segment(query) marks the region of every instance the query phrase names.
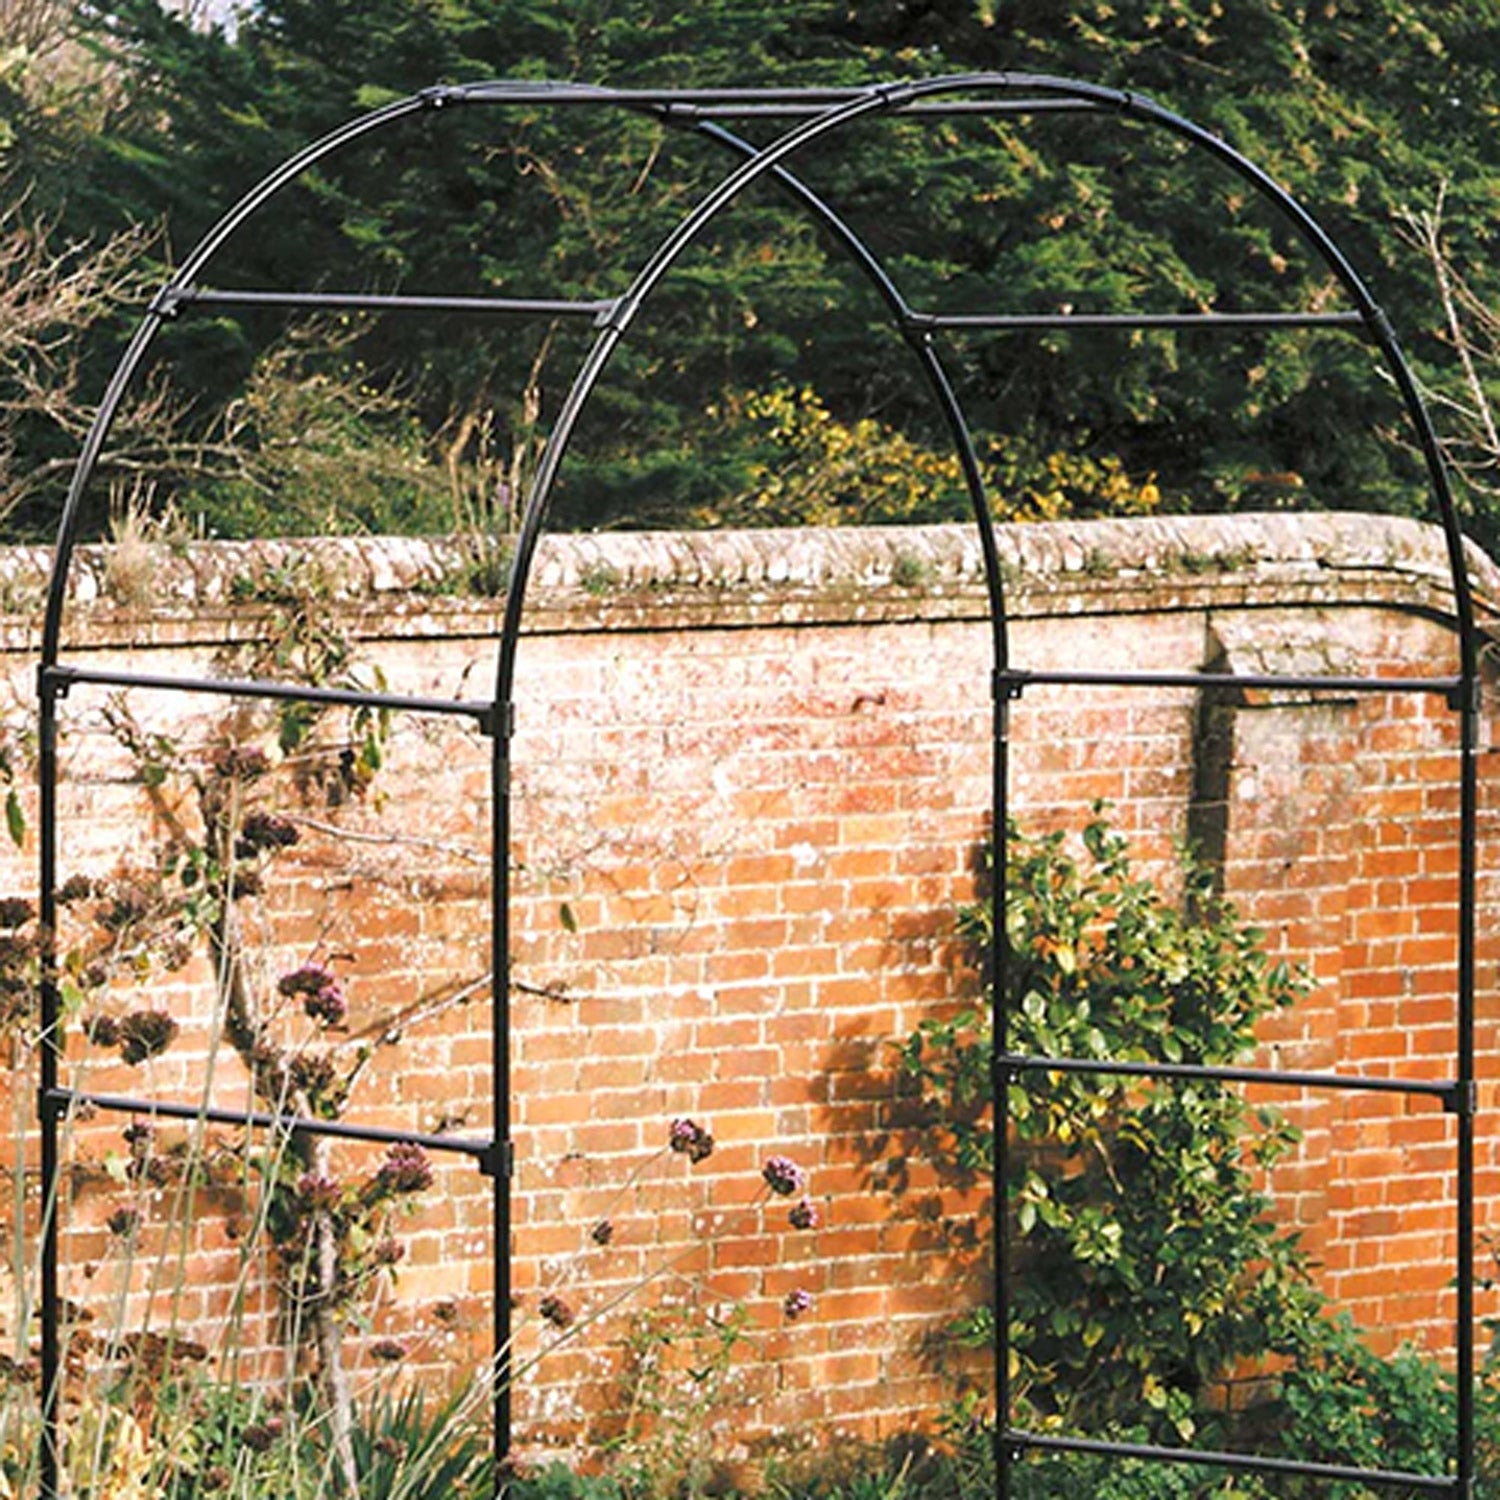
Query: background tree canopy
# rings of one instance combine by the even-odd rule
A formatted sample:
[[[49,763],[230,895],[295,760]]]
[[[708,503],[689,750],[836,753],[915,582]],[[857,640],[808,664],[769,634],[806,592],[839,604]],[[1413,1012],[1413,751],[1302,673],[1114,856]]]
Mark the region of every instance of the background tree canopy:
[[[1500,530],[1484,417],[1500,379],[1484,360],[1500,162],[1500,0],[1090,0],[1064,8],[1034,0],[772,4],[767,0],[579,0],[262,0],[230,30],[190,26],[149,0],[84,7],[28,0],[10,7],[34,23],[0,46],[0,159],[9,228],[57,278],[80,271],[146,225],[158,263],[172,263],[261,173],[352,114],[434,83],[504,76],[663,86],[838,84],[986,69],[1047,71],[1139,90],[1223,136],[1297,194],[1344,248],[1396,325],[1474,482],[1466,493],[1475,529],[1492,544]],[[804,214],[767,185],[715,224],[630,334],[591,410],[557,499],[560,524],[580,526],[932,519],[963,516],[965,500],[930,403],[876,298]],[[187,315],[171,328],[135,420],[122,423],[110,472],[117,507],[132,483],[217,533],[506,525],[591,330],[562,325]],[[798,160],[797,171],[880,252],[917,308],[954,311],[1313,310],[1340,305],[1328,276],[1236,179],[1202,153],[1129,122],[1064,115],[866,123]],[[1115,332],[969,337],[950,349],[1003,516],[1150,508],[1370,507],[1420,512],[1428,500],[1393,398],[1364,345],[1340,332]],[[712,141],[622,112],[467,109],[407,121],[313,172],[216,263],[214,284],[598,298],[619,291],[665,232],[733,161]],[[81,354],[61,336],[86,320],[62,298],[44,350],[16,351],[15,319],[0,318],[0,506],[13,536],[49,532],[77,432],[118,348],[93,325]],[[35,392],[61,360],[74,360],[68,413],[42,410]],[[129,329],[120,276],[98,279],[90,314]],[[1446,308],[1431,251],[1449,270]]]

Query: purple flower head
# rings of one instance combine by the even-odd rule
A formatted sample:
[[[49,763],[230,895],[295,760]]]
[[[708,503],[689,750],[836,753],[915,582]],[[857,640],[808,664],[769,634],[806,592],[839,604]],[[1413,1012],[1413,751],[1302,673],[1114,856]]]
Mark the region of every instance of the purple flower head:
[[[304,1010],[309,1017],[329,1026],[337,1025],[345,1019],[348,1007],[342,987],[331,969],[322,963],[310,962],[281,977],[276,985],[279,993],[288,998],[301,997]]]
[[[57,901],[65,905],[89,898],[95,894],[95,882],[86,875],[76,874],[67,879],[57,891]]]
[[[781,1196],[790,1196],[801,1191],[805,1184],[805,1176],[801,1168],[787,1156],[775,1155],[767,1159],[762,1170],[763,1179],[774,1194]]]
[[[306,1172],[298,1180],[296,1190],[299,1198],[306,1209],[312,1212],[329,1212],[339,1207],[342,1197],[342,1190],[338,1182],[327,1174],[316,1172]]]
[[[543,1319],[559,1329],[567,1328],[574,1320],[575,1314],[567,1302],[557,1294],[550,1294],[542,1298],[538,1306],[539,1312]]]
[[[812,1294],[802,1288],[797,1288],[788,1293],[783,1303],[784,1314],[790,1320],[795,1321],[812,1308],[813,1300]]]
[[[394,1339],[381,1339],[372,1344],[369,1351],[372,1358],[380,1362],[393,1363],[405,1358],[408,1351],[405,1345]]]
[[[810,1230],[818,1226],[819,1216],[816,1206],[809,1197],[804,1196],[789,1211],[789,1219],[793,1227],[799,1230]]]
[[[280,977],[277,983],[278,992],[285,997],[304,995],[314,995],[328,986],[337,984],[336,976],[327,965],[312,960]]]
[[[6,897],[0,900],[0,927],[9,928],[18,927],[31,920],[36,911],[28,899],[17,897]]]
[[[247,1424],[241,1431],[241,1440],[246,1447],[255,1452],[265,1452],[281,1437],[284,1425],[281,1418],[272,1416],[262,1423]]]
[[[405,1247],[393,1237],[386,1237],[376,1243],[372,1253],[375,1263],[384,1266],[394,1266],[402,1260],[405,1254]]]
[[[385,1161],[378,1170],[375,1180],[376,1187],[388,1194],[410,1194],[422,1192],[432,1185],[433,1171],[426,1152],[419,1144],[400,1141],[390,1147]]]
[[[305,996],[303,1002],[304,1010],[309,1017],[331,1027],[340,1024],[347,1016],[348,1004],[341,986],[335,981],[313,994]]]
[[[103,1047],[112,1047],[118,1045],[120,1038],[119,1025],[115,1018],[105,1015],[96,1015],[89,1018],[84,1025],[85,1036],[91,1044]]]
[[[234,845],[234,852],[237,858],[249,858],[264,850],[271,850],[289,847],[296,844],[300,838],[299,829],[286,818],[260,810],[254,810],[246,815]]]
[[[127,1206],[116,1209],[107,1219],[107,1228],[111,1234],[122,1238],[131,1235],[139,1225],[141,1217],[139,1209]]]
[[[117,1033],[120,1055],[127,1064],[136,1065],[158,1055],[167,1049],[178,1033],[178,1023],[167,1013],[159,1011],[138,1011],[130,1014],[118,1023]]]
[[[680,1118],[673,1121],[669,1133],[669,1146],[672,1151],[688,1155],[690,1161],[696,1163],[707,1159],[714,1151],[714,1139],[711,1133],[690,1118]]]

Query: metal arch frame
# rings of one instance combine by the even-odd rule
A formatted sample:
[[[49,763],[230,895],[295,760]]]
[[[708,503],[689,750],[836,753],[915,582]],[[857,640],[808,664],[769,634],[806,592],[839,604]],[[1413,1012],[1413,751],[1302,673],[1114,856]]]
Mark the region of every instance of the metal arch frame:
[[[994,1194],[996,1439],[1000,1496],[1009,1497],[1011,1467],[1027,1450],[1125,1455],[1471,1496],[1473,1488],[1474,970],[1479,642],[1453,494],[1430,418],[1388,319],[1337,247],[1306,210],[1261,169],[1213,134],[1140,94],[1038,73],[980,73],[846,89],[632,90],[503,80],[427,89],[352,120],[281,163],[214,225],[153,300],[115,370],[80,455],[63,510],[46,606],[38,681],[40,742],[39,905],[44,933],[38,1112],[42,1136],[42,1490],[47,1500],[57,1496],[60,1474],[59,1126],[80,1105],[373,1141],[411,1141],[472,1156],[494,1180],[495,1286],[494,1442],[506,1452],[510,1430],[509,842],[513,688],[526,590],[554,485],[579,419],[619,344],[659,284],[704,229],[758,180],[767,177],[809,212],[870,280],[923,370],[961,461],[984,559],[994,666],[992,837],[997,901],[1004,901],[1010,707],[1029,684],[1202,687],[1214,684],[1440,694],[1459,717],[1460,846],[1453,1079],[1411,1082],[1351,1075],[1029,1057],[1009,1053],[1004,922],[995,922],[991,955],[996,1139]],[[300,1118],[80,1093],[59,1086],[62,1020],[57,980],[57,714],[72,683],[86,683],[388,708],[469,718],[490,736],[493,813],[491,872],[493,1135],[481,1140],[415,1134]],[[1034,1070],[1257,1082],[1290,1088],[1363,1089],[1435,1097],[1457,1118],[1457,1416],[1453,1472],[1434,1476],[1047,1436],[1009,1428],[1008,1331],[1011,1281],[1006,1216],[1008,1084]],[[165,320],[197,303],[591,318],[599,330],[550,433],[518,532],[502,622],[493,697],[487,701],[433,700],[258,681],[191,680],[91,669],[62,661],[63,615],[82,502],[125,393]],[[1011,664],[997,538],[966,419],[934,341],[944,331],[1190,326],[1345,326],[1375,342],[1413,424],[1446,541],[1458,642],[1458,671],[1438,679],[1030,670]],[[865,116],[1038,113],[1058,110],[1106,113],[1167,130],[1215,157],[1279,210],[1342,286],[1355,311],[1329,314],[951,315],[914,311],[871,249],[785,165],[804,147]],[[202,289],[195,281],[217,253],[263,206],[317,162],[410,115],[464,104],[622,107],[692,131],[742,158],[661,242],[619,298],[596,302]],[[737,119],[800,121],[765,147],[746,142],[721,122]]]

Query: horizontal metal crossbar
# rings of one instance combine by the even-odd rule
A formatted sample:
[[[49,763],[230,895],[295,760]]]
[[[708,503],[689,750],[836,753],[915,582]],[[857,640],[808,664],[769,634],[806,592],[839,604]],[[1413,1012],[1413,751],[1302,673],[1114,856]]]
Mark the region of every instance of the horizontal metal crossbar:
[[[1012,1449],[1052,1453],[1123,1457],[1190,1465],[1199,1464],[1236,1470],[1359,1483],[1382,1488],[1407,1488],[1442,1494],[1456,1494],[1459,1480],[1451,1476],[1436,1476],[1396,1470],[1367,1469],[1211,1450],[1202,1450],[1054,1436],[1007,1429],[1003,1441]]]
[[[1437,694],[1453,699],[1463,688],[1463,679],[1458,675],[1441,677],[1302,675],[1290,674],[1244,674],[1213,672],[1138,672],[1013,668],[998,669],[994,680],[1001,696],[1016,697],[1030,685],[1206,688],[1221,687],[1257,690],[1320,690],[1353,693],[1403,692]]]
[[[893,107],[902,115],[938,116],[1092,112],[1101,107],[1093,101],[1068,98],[1027,97],[1012,99],[965,99],[946,101],[922,101]],[[811,117],[825,112],[830,104],[786,103],[742,103],[728,102],[712,104],[673,101],[660,106],[660,113],[670,118],[690,120],[720,120],[761,118],[784,119]]]
[[[255,679],[186,678],[57,664],[40,672],[42,689],[64,696],[75,683],[236,696],[469,717],[486,726],[494,719],[494,704],[472,700],[426,698],[355,689],[339,689]]]
[[[81,1105],[111,1112],[231,1125],[287,1133],[303,1133],[376,1144],[416,1144],[428,1149],[465,1155],[478,1159],[488,1172],[496,1144],[494,1140],[364,1126],[300,1115],[224,1108],[95,1093],[60,1087],[43,1092],[42,1106],[61,1114]]]
[[[1081,1073],[1247,1083],[1289,1088],[1316,1088],[1383,1093],[1437,1098],[1450,1110],[1457,1109],[1461,1095],[1459,1084],[1452,1080],[1401,1079],[1337,1073],[1196,1064],[1042,1056],[1006,1053],[997,1058],[997,1067],[1014,1075],[1027,1072]]]
[[[1177,329],[1214,328],[1227,330],[1292,327],[1366,327],[1362,314],[1352,311],[1325,313],[1268,312],[1246,313],[1147,313],[1125,314],[1083,313],[1031,314],[934,314],[913,311],[904,320],[905,326],[914,331],[947,329],[1004,330],[1052,330],[1074,328],[1123,329]]]
[[[533,316],[586,318],[598,322],[609,317],[618,305],[615,299],[580,301],[557,299],[486,298],[444,295],[363,293],[338,291],[320,292],[187,287],[164,289],[153,301],[151,310],[172,317],[184,305],[267,307],[385,311],[452,312],[519,317]]]
[[[497,103],[579,108],[609,106],[672,112],[699,117],[780,116],[790,118],[817,115],[868,96],[868,88],[744,88],[624,89],[533,84],[502,80],[439,86],[427,95],[434,104]],[[887,108],[906,114],[934,115],[1051,112],[1095,112],[1110,107],[1111,102],[1071,95],[1031,94],[1013,96],[910,98],[900,86],[887,87]]]

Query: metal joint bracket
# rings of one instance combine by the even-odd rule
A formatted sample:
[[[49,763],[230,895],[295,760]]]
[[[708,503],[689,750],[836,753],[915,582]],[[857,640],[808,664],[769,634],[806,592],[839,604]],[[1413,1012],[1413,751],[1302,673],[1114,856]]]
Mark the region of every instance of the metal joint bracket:
[[[148,314],[164,319],[172,319],[176,317],[184,301],[191,299],[192,289],[170,285],[160,288],[152,298],[147,308]]]
[[[899,108],[912,99],[916,92],[914,84],[907,82],[875,85],[871,92],[879,98],[883,109]]]
[[[66,698],[77,676],[72,669],[55,665],[49,666],[44,665],[38,668],[38,697],[54,699]]]
[[[1381,343],[1388,348],[1397,346],[1398,340],[1395,330],[1383,308],[1378,305],[1374,305],[1369,315],[1369,320],[1373,326]]]
[[[1478,1113],[1478,1086],[1474,1079],[1466,1082],[1455,1082],[1443,1091],[1441,1098],[1444,1111],[1466,1119],[1471,1119]]]
[[[1445,699],[1447,707],[1455,713],[1468,713],[1478,716],[1482,711],[1483,687],[1478,677],[1474,676],[1466,682],[1462,681],[1448,692]]]
[[[1007,1086],[1021,1082],[1025,1071],[1022,1058],[1012,1054],[1005,1054],[995,1059],[993,1066],[994,1082],[997,1085],[1003,1084]]]
[[[593,326],[603,332],[610,332],[623,335],[639,310],[641,300],[640,295],[634,297],[622,296],[607,302],[595,316]]]
[[[600,330],[611,330],[623,332],[630,319],[629,315],[617,319],[623,299],[611,299],[603,304],[592,320],[592,326]]]
[[[493,1142],[486,1150],[476,1156],[476,1162],[482,1174],[493,1179],[498,1177],[508,1180],[514,1176],[514,1148],[511,1140]]]
[[[938,331],[935,320],[931,314],[905,310],[900,316],[899,331],[907,346],[920,355],[934,348]]]
[[[434,110],[440,109],[451,103],[463,103],[467,97],[467,89],[458,85],[434,85],[419,91],[417,96],[426,108]]]
[[[515,708],[513,702],[494,704],[482,710],[475,718],[481,733],[490,738],[500,737],[509,740],[515,735]]]
[[[992,698],[1018,702],[1022,697],[1027,683],[1027,675],[1010,669],[1003,668],[995,670],[992,676]]]
[[[44,1087],[38,1090],[37,1099],[37,1117],[40,1122],[55,1122],[64,1118],[72,1104],[72,1096],[70,1091]]]

